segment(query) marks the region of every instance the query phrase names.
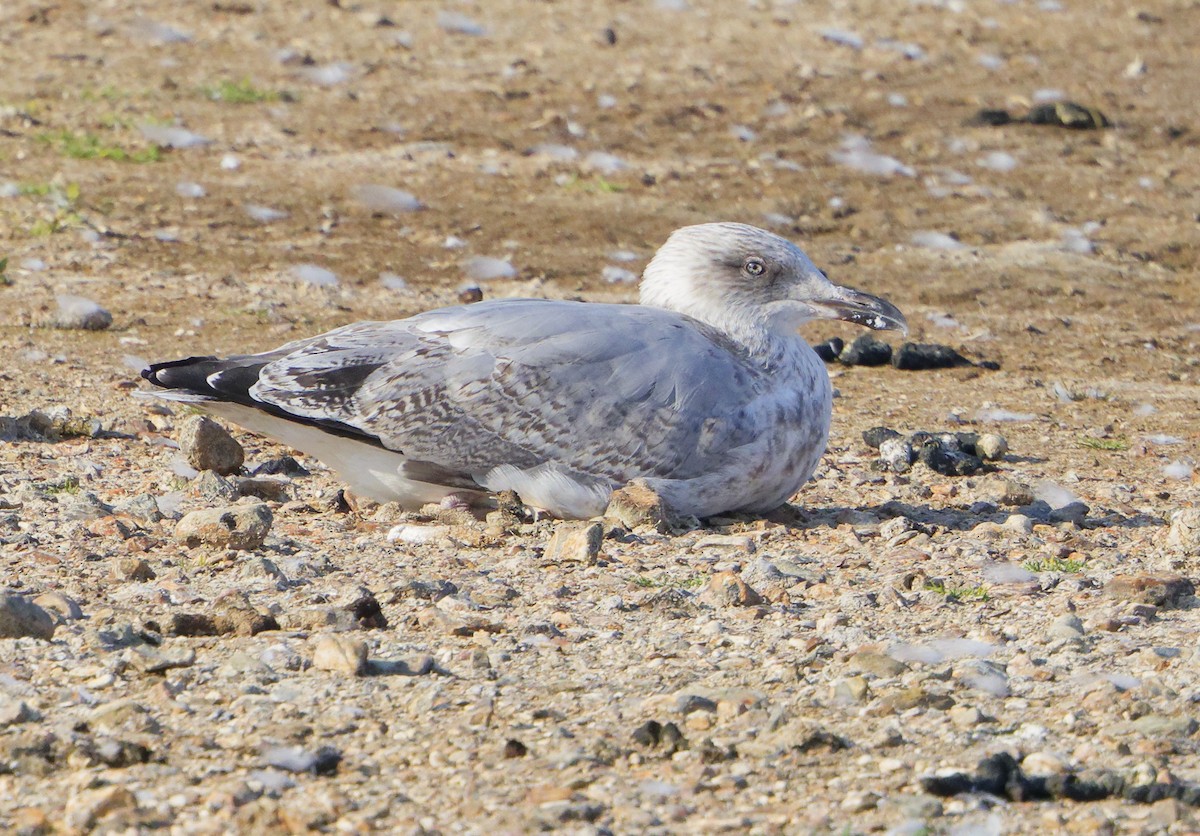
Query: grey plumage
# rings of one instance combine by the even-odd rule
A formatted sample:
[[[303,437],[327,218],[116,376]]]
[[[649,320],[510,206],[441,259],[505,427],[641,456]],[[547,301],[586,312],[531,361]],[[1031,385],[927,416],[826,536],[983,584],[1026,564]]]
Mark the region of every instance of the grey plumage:
[[[327,461],[354,485],[381,498],[417,504],[442,494],[516,489],[526,501],[566,517],[598,514],[613,489],[636,479],[644,479],[680,511],[702,515],[738,509],[766,510],[785,501],[810,474],[825,445],[830,418],[829,385],[823,366],[794,330],[834,286],[790,243],[750,226],[706,225],[677,232],[647,270],[642,292],[660,307],[535,300],[500,300],[432,311],[403,320],[354,324],[262,354],[220,360],[205,358],[153,366],[142,375],[168,390],[161,395],[186,399],[255,429],[282,436],[279,421],[290,422],[296,445],[304,424],[315,430],[303,438],[371,446],[377,455],[355,452],[353,462]],[[763,258],[770,275],[747,275],[748,258]],[[889,304],[881,315],[904,321]],[[372,476],[353,473],[366,462]]]

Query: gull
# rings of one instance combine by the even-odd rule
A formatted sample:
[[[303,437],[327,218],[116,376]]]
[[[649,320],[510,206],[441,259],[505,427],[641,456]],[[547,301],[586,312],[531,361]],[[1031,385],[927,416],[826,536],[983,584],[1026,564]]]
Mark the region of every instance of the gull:
[[[146,393],[186,403],[324,461],[357,494],[414,508],[437,501],[484,506],[492,494],[512,489],[526,505],[562,518],[589,518],[603,513],[614,490],[636,482],[655,491],[673,512],[702,518],[729,512],[766,513],[786,503],[812,475],[829,441],[833,390],[824,364],[798,332],[810,320],[839,319],[876,329],[908,330],[903,313],[882,298],[834,284],[796,245],[772,233],[741,223],[709,223],[677,229],[643,271],[638,305],[507,298],[433,310],[400,320],[358,322],[260,354],[194,357],[151,365],[140,374],[157,388]]]

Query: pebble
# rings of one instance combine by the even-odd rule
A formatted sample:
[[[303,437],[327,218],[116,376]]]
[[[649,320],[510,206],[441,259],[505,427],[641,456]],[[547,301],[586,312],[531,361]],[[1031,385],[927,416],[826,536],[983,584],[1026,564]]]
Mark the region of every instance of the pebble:
[[[893,350],[890,344],[877,339],[872,335],[867,333],[859,336],[847,347],[840,354],[838,359],[846,365],[871,366],[879,366],[888,364],[892,359]]]
[[[1104,590],[1107,594],[1120,600],[1132,601],[1166,609],[1179,608],[1185,605],[1188,599],[1195,596],[1195,587],[1192,581],[1180,575],[1173,574],[1119,575],[1113,578],[1105,585]]]
[[[876,426],[862,432],[862,437],[865,444],[874,449],[880,449],[884,442],[893,439],[901,439],[903,435],[895,430],[884,426]]]
[[[544,551],[544,558],[552,562],[572,562],[589,564],[595,562],[603,543],[604,535],[604,527],[601,522],[562,522],[557,525]]]
[[[884,440],[879,445],[880,460],[885,464],[888,470],[897,473],[907,472],[916,458],[916,453],[908,440],[898,437]]]
[[[156,578],[156,574],[148,562],[144,559],[126,556],[118,556],[111,561],[111,575],[115,580],[125,582],[131,581],[136,582],[146,582]]]
[[[668,509],[660,496],[647,486],[639,484],[631,484],[613,492],[604,515],[605,520],[619,523],[632,530],[648,528],[665,533],[669,528]]]
[[[861,650],[850,657],[850,664],[852,668],[883,678],[890,678],[898,676],[909,670],[908,665],[882,652],[871,650]]]
[[[272,511],[264,504],[257,503],[193,511],[182,518],[176,526],[175,538],[192,548],[202,545],[239,550],[253,550],[262,545],[271,527],[273,520]]]
[[[225,428],[207,416],[201,415],[191,415],[186,418],[180,427],[178,441],[180,448],[191,465],[199,471],[213,471],[224,476],[231,475],[241,468],[245,459],[243,447]]]
[[[814,345],[813,350],[824,362],[828,363],[832,362],[838,358],[843,350],[845,345],[844,341],[839,337],[835,337],[820,343]]]
[[[41,720],[41,715],[29,706],[25,701],[7,694],[0,692],[0,729],[19,724]]]
[[[975,364],[947,345],[910,343],[905,342],[891,355],[891,362],[894,367],[901,370],[923,370],[949,368],[961,366],[971,366]]]
[[[1021,762],[1021,767],[1027,775],[1041,776],[1060,775],[1070,771],[1070,766],[1066,759],[1059,754],[1049,751],[1040,751],[1031,753],[1023,758]]]
[[[41,594],[33,599],[33,603],[47,611],[61,621],[67,621],[80,619],[84,617],[83,610],[75,600],[60,592],[53,591]]]
[[[368,648],[364,641],[339,635],[324,635],[317,638],[314,644],[312,665],[316,669],[356,676],[363,676],[368,670]]]
[[[949,476],[964,476],[973,474],[983,467],[982,460],[948,444],[940,438],[926,438],[918,449],[917,456],[918,460],[937,473]]]
[[[1068,640],[1081,638],[1086,634],[1086,629],[1082,620],[1071,612],[1059,617],[1052,622],[1048,630],[1048,637]]]
[[[1010,478],[997,475],[990,475],[978,480],[977,487],[979,494],[1001,506],[1024,506],[1031,505],[1035,500],[1034,490],[1029,486]]]
[[[961,728],[970,728],[984,722],[984,716],[980,710],[974,706],[960,705],[951,706],[947,712],[953,724]]]
[[[984,433],[979,436],[975,444],[975,454],[985,461],[1001,461],[1010,448],[1005,437],[995,433]]]
[[[342,758],[340,751],[331,746],[323,746],[315,750],[311,750],[296,746],[272,746],[263,750],[263,758],[267,765],[293,773],[309,773],[321,776],[335,775]]]
[[[65,812],[65,823],[71,831],[81,833],[93,831],[104,820],[125,812],[135,811],[138,806],[136,798],[130,790],[120,785],[111,785],[95,789],[85,789],[68,799]],[[113,831],[125,831],[127,827],[111,827]]]
[[[765,601],[762,596],[743,581],[739,575],[730,571],[715,573],[699,594],[699,599],[702,603],[715,607],[748,607],[762,605]]]
[[[40,606],[21,596],[10,593],[0,593],[0,638],[12,638],[33,637],[49,641],[53,636],[57,625],[53,616]]]
[[[92,300],[76,295],[64,294],[56,297],[57,310],[53,320],[54,326],[58,328],[97,331],[108,329],[114,321],[111,313]]]
[[[1168,546],[1182,550],[1186,554],[1193,556],[1200,555],[1200,509],[1190,508],[1175,511],[1171,516],[1171,521],[1166,540]]]

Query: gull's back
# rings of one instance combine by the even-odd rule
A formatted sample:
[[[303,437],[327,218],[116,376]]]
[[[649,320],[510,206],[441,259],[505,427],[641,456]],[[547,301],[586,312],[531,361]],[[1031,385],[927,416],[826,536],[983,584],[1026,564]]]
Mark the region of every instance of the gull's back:
[[[515,489],[526,502],[566,517],[600,514],[612,489],[640,477],[664,492],[681,511],[699,514],[779,505],[807,478],[815,461],[791,461],[783,484],[756,491],[752,470],[783,466],[762,461],[764,455],[786,457],[801,442],[823,448],[828,426],[828,382],[823,368],[807,368],[810,397],[797,395],[794,362],[775,369],[710,327],[683,315],[650,307],[536,300],[501,300],[428,312],[405,320],[354,324],[259,355],[160,364],[144,372],[147,379],[245,427],[274,436],[325,461],[362,493],[414,506],[453,493]],[[746,473],[740,505],[724,495],[708,498],[714,484],[740,471]]]

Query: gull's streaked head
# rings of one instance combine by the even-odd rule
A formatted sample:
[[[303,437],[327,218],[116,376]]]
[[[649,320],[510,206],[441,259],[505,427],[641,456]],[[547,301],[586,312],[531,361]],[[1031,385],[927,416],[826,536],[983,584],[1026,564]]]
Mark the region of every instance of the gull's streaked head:
[[[732,223],[711,223],[680,228],[670,235],[645,270],[641,288],[641,304],[674,310],[722,328],[735,321],[750,321],[791,332],[807,321],[818,319],[842,319],[874,329],[907,330],[905,318],[896,307],[882,298],[834,284],[796,245],[772,233],[749,225]]]

